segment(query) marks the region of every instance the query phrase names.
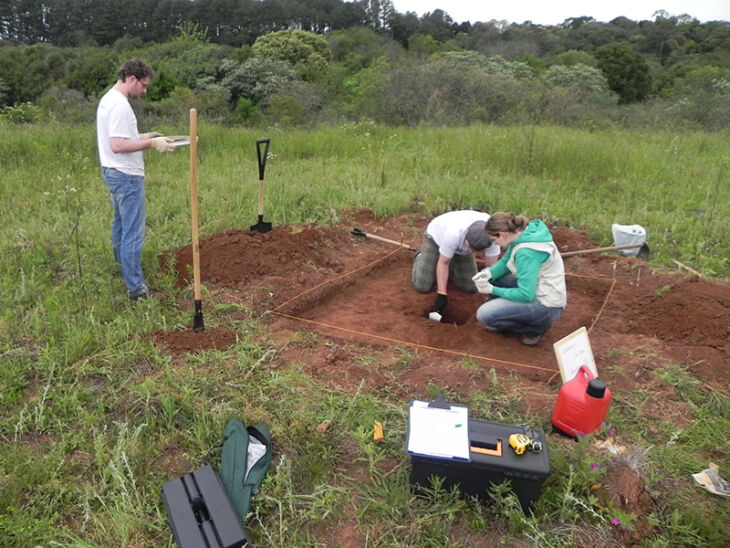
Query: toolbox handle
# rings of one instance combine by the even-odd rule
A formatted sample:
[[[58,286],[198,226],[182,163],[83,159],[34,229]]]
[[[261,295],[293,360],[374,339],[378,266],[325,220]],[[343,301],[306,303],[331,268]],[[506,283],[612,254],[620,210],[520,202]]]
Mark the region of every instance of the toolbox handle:
[[[492,443],[484,441],[472,441],[470,448],[470,452],[488,455],[502,457],[502,439],[497,439],[496,443]]]

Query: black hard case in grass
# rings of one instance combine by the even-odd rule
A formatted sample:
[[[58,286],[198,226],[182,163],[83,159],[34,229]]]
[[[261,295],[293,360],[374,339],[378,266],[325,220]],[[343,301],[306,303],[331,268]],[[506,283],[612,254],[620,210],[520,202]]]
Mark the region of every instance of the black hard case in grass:
[[[179,548],[238,548],[249,545],[248,540],[218,474],[208,465],[169,482],[165,483],[162,488],[162,494],[171,527],[177,544]]]
[[[540,494],[543,484],[550,474],[549,457],[544,430],[480,420],[469,419],[470,460],[443,458],[420,455],[411,453],[411,469],[410,482],[415,490],[431,486],[430,476],[439,476],[444,478],[444,487],[448,489],[457,485],[462,493],[475,496],[486,502],[490,502],[488,492],[492,484],[500,484],[508,480],[525,513],[529,513]],[[510,434],[524,433],[541,442],[543,447],[541,452],[526,451],[518,456],[509,444]],[[501,443],[501,455],[484,454],[478,451],[485,450],[497,452]]]

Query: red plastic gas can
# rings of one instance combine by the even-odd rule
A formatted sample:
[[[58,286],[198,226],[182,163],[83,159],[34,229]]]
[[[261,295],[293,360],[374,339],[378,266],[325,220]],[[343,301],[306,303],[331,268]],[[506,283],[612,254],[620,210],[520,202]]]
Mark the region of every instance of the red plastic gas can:
[[[604,421],[611,401],[611,393],[603,381],[595,378],[588,366],[581,366],[575,377],[562,385],[559,391],[557,400],[552,417],[552,423],[556,428],[569,435],[576,437],[580,434],[589,434],[597,430]]]

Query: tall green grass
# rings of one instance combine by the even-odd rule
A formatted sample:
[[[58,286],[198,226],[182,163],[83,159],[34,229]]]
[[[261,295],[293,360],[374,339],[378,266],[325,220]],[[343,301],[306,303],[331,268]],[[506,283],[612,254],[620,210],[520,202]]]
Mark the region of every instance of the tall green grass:
[[[380,217],[411,210],[433,213],[456,207],[477,207],[491,211],[506,210],[586,229],[602,245],[611,245],[610,224],[642,224],[658,262],[682,261],[711,276],[730,277],[730,232],[726,230],[730,211],[727,134],[589,131],[552,127],[387,128],[364,123],[311,131],[272,129],[264,132],[204,125],[200,127],[199,183],[201,235],[248,226],[255,217],[257,171],[255,139],[264,135],[273,139],[266,171],[266,216],[276,223],[333,222],[344,208],[371,208]],[[106,193],[98,173],[93,128],[17,127],[0,129],[5,145],[0,153],[5,199],[0,207],[4,218],[16,217],[4,245],[22,245],[22,237],[33,239],[38,230],[56,227],[57,239],[63,241],[79,219],[79,238],[91,238],[89,228],[107,223]],[[183,149],[170,156],[147,155],[150,248],[171,248],[189,241],[188,151]],[[170,133],[187,133],[184,123],[177,127],[159,128]],[[83,196],[82,201],[67,190],[70,186]],[[29,226],[23,215],[37,219]]]
[[[165,299],[130,305],[114,266],[109,243],[110,203],[96,160],[94,128],[1,125],[0,285],[0,544],[11,546],[172,546],[172,541],[160,497],[161,483],[196,468],[218,443],[225,421],[233,415],[271,426],[278,454],[249,523],[255,546],[317,546],[335,530],[360,532],[366,546],[467,546],[474,535],[544,546],[606,545],[616,509],[602,507],[590,495],[589,486],[600,479],[585,444],[552,447],[553,471],[534,516],[523,516],[506,490],[494,489],[495,503],[488,508],[462,502],[436,485],[430,498],[416,498],[410,493],[403,444],[406,406],[386,387],[369,393],[332,390],[315,383],[299,363],[283,363],[266,329],[244,309],[230,304],[207,304],[206,324],[231,326],[243,335],[236,345],[226,350],[172,358],[147,341],[153,332],[187,327],[192,313],[177,306],[175,297],[191,297],[157,266],[157,253],[190,243],[189,160],[186,148],[165,156],[147,152],[148,238],[143,258],[146,272]],[[592,132],[551,127],[387,128],[365,123],[306,131],[273,128],[264,132],[213,126],[201,121],[199,153],[200,232],[203,237],[228,229],[245,229],[256,220],[257,169],[255,139],[266,136],[273,140],[266,171],[266,219],[276,223],[337,223],[345,209],[369,208],[382,217],[405,211],[432,214],[456,207],[511,211],[587,229],[600,245],[611,245],[610,223],[645,225],[657,265],[676,258],[708,275],[727,278],[730,273],[727,134]],[[694,423],[682,429],[669,425],[647,431],[641,409],[646,396],[640,389],[617,398],[611,412],[624,437],[637,447],[648,447],[647,476],[661,503],[651,517],[657,530],[646,546],[719,546],[730,524],[729,508],[692,485],[689,476],[713,458],[727,475],[730,404],[726,391],[707,394],[680,366],[668,366],[658,374],[692,409]],[[525,413],[515,392],[494,379],[471,399],[449,390],[478,415],[533,424],[542,417]],[[389,434],[381,445],[370,442],[372,421],[382,419]],[[337,417],[328,436],[313,438],[312,429],[322,417]],[[185,120],[175,127],[147,128],[177,134],[188,132]],[[399,368],[407,367],[412,356],[406,348],[395,359]],[[303,334],[290,344],[315,344],[317,335]],[[430,398],[445,387],[430,386],[423,395]]]

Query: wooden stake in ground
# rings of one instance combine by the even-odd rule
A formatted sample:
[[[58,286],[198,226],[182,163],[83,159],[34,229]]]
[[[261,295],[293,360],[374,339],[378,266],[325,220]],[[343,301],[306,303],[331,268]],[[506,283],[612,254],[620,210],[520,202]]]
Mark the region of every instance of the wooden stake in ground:
[[[686,265],[675,259],[672,259],[675,264],[679,267],[684,269],[693,274],[701,278],[705,278],[705,276],[701,273],[694,269]]]
[[[194,306],[195,310],[193,322],[193,331],[199,332],[204,330],[204,323],[202,310],[200,266],[198,230],[198,206],[197,183],[197,112],[194,108],[190,110],[190,181],[191,203],[191,226],[194,281]]]

